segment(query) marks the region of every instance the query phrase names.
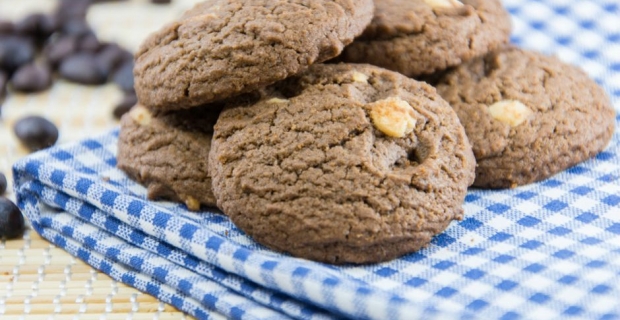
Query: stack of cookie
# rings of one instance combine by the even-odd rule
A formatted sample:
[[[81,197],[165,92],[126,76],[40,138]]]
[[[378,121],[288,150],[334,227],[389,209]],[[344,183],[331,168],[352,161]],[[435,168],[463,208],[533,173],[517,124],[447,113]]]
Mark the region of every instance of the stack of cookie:
[[[514,187],[546,178],[590,157],[606,147],[614,128],[614,111],[602,90],[581,71],[549,57],[507,46],[510,32],[509,15],[497,0],[308,0],[207,0],[187,12],[184,16],[149,37],[136,54],[135,84],[140,103],[121,120],[117,166],[148,188],[148,197],[184,202],[190,210],[199,210],[201,205],[218,207],[240,228],[262,245],[300,257],[330,263],[367,263],[383,261],[420,249],[453,220],[463,218],[462,204],[469,185],[493,188]],[[423,79],[436,87],[412,78]]]

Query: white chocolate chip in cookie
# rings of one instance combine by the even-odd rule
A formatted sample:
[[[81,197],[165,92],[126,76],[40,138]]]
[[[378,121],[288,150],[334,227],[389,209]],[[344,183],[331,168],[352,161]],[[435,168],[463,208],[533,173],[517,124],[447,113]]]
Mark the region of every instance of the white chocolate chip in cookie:
[[[456,0],[424,0],[427,4],[433,8],[455,8],[463,6],[463,5],[460,1]]]
[[[519,101],[515,100],[503,100],[493,104],[489,106],[488,110],[491,116],[495,119],[503,123],[510,125],[511,127],[515,127],[523,123],[533,112],[529,108]]]
[[[416,124],[416,120],[414,117],[413,108],[405,101],[398,97],[390,97],[386,99],[377,101],[370,104],[371,109],[370,114],[371,119],[374,125],[378,130],[391,137],[401,138],[412,132]]]
[[[268,100],[267,99],[267,103],[272,103],[276,104],[283,103],[287,103],[290,101],[286,99],[277,98],[273,97],[275,98],[272,98]]]
[[[137,123],[142,126],[146,126],[150,124],[152,119],[152,115],[150,111],[146,108],[142,106],[138,105],[135,105],[129,112],[130,117]]]
[[[358,82],[364,83],[368,83],[368,81],[369,77],[367,75],[357,71],[355,71],[352,73],[352,77],[353,81]]]

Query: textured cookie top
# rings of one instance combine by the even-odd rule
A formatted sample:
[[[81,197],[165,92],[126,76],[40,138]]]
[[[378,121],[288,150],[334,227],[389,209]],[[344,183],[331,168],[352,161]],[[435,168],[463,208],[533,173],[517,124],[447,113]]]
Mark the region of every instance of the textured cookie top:
[[[433,235],[443,230],[449,222],[462,216],[461,206],[467,187],[473,181],[475,161],[468,141],[455,113],[431,86],[374,66],[341,64],[337,65],[315,65],[298,77],[290,78],[269,88],[262,96],[249,98],[222,111],[214,130],[214,138],[210,155],[210,170],[218,206],[242,229],[262,244],[306,258],[335,263],[353,262],[358,263],[382,261],[416,250],[428,243]]]
[[[511,28],[509,15],[498,0],[376,0],[374,18],[360,38],[356,39],[352,45],[346,48],[341,59],[345,61],[370,63],[411,76],[427,74],[450,67],[484,54],[500,46],[508,41]]]
[[[215,206],[215,199],[211,189],[211,178],[208,172],[208,158],[214,126],[221,107],[215,106],[170,112],[152,112],[139,104],[121,118],[121,129],[119,135],[117,163],[119,168],[123,170],[134,179],[148,187],[148,198],[153,199],[168,199],[185,203],[190,210],[198,210],[201,204],[209,206]]]
[[[332,58],[340,54],[344,46],[352,41],[354,37],[360,34],[372,18],[373,7],[372,0],[210,0],[198,4],[177,21],[167,25],[147,38],[135,56],[136,62],[134,70],[135,86],[140,102],[153,109],[175,109],[192,107],[254,90],[305,70],[309,65]]]
[[[605,92],[580,69],[562,62],[555,58],[515,48],[505,48],[449,71],[438,81],[437,90],[455,109],[473,146],[478,165],[475,185],[489,187],[509,187],[542,179],[586,159],[604,148],[611,137],[614,126],[614,111]]]

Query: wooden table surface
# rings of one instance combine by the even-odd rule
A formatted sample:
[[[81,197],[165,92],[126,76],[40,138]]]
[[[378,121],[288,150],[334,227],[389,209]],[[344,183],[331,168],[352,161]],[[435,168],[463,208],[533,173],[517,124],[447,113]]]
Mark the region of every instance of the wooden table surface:
[[[178,310],[132,288],[111,279],[41,238],[35,231],[28,229],[22,238],[0,242],[0,318],[15,319],[177,319],[190,318]],[[13,124],[23,116],[35,114],[44,116],[56,124],[60,132],[59,143],[74,141],[104,133],[119,125],[112,115],[114,107],[122,98],[121,92],[113,83],[102,86],[84,86],[57,80],[50,90],[36,94],[21,94],[10,92],[2,107],[0,122],[0,170],[12,182],[11,167],[14,161],[28,154],[13,135]],[[146,35],[179,15],[197,0],[173,0],[171,5],[154,5],[146,0],[128,0],[93,5],[89,11],[88,20],[101,40],[114,41],[132,51],[136,50]],[[51,12],[57,2],[50,0],[0,0],[0,18],[15,21],[29,13],[38,12]],[[6,196],[14,200],[11,182]]]

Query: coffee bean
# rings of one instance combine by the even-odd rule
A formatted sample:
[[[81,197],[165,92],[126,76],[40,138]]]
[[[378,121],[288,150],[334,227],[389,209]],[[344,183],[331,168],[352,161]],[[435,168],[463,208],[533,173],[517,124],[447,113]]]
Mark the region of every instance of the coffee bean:
[[[37,13],[26,16],[23,20],[22,20],[15,24],[15,32],[23,35],[30,36],[35,38],[41,42],[45,40],[56,31],[58,23],[54,16]]]
[[[69,19],[71,20],[64,21],[61,25],[59,30],[63,35],[78,36],[85,36],[91,34],[95,34],[91,28],[88,24],[85,19]]]
[[[110,70],[115,70],[125,61],[134,59],[132,54],[115,43],[107,43],[102,45],[102,47],[97,55],[97,59],[100,64],[104,66]]]
[[[55,144],[58,138],[58,130],[54,124],[45,118],[38,116],[29,116],[18,120],[14,126],[14,131],[19,140],[31,151],[37,151],[51,146]]]
[[[114,2],[119,2],[128,1],[126,0],[91,0],[93,4],[101,3]]]
[[[63,36],[47,44],[43,51],[46,60],[52,69],[57,69],[62,61],[76,52],[78,48],[78,37],[72,36]]]
[[[134,65],[133,60],[129,60],[122,64],[115,72],[113,76],[113,81],[125,92],[134,92],[134,86],[133,69]]]
[[[15,72],[11,79],[12,86],[16,91],[25,92],[39,92],[48,89],[51,85],[52,79],[50,69],[44,66],[37,65],[33,63],[34,64],[28,64],[21,67]]]
[[[8,79],[8,78],[7,74],[0,70],[0,109],[6,96],[7,91],[6,90]]]
[[[79,39],[78,48],[79,51],[88,52],[96,52],[100,49],[101,45],[95,34],[86,34]]]
[[[77,53],[63,60],[60,65],[59,72],[61,77],[67,80],[83,84],[88,84],[93,85],[100,84],[104,84],[107,80],[109,73],[109,69],[105,66],[98,62],[95,55],[90,53]]]
[[[33,43],[27,38],[16,36],[0,36],[0,68],[11,74],[21,66],[34,60],[35,56],[35,49]]]
[[[7,181],[6,176],[2,173],[0,171],[0,195],[2,195],[6,192],[7,188]]]
[[[130,93],[127,93],[115,108],[113,111],[113,116],[117,119],[119,119],[126,113],[134,106],[137,104],[137,97],[134,91]]]
[[[14,24],[14,28],[15,32],[27,36],[34,36],[38,32],[39,26],[39,21],[44,14],[29,14],[23,19]]]
[[[59,21],[64,21],[72,19],[85,19],[90,5],[92,1],[86,0],[61,0],[58,5],[56,9],[55,14]]]
[[[13,239],[18,237],[22,235],[25,227],[24,220],[23,216],[20,210],[13,202],[8,199],[4,197],[0,197],[0,237],[8,239]]]
[[[14,25],[11,21],[1,20],[0,21],[0,35],[5,35],[12,34],[14,31]]]
[[[156,4],[167,4],[171,3],[171,0],[151,0],[151,3]]]

